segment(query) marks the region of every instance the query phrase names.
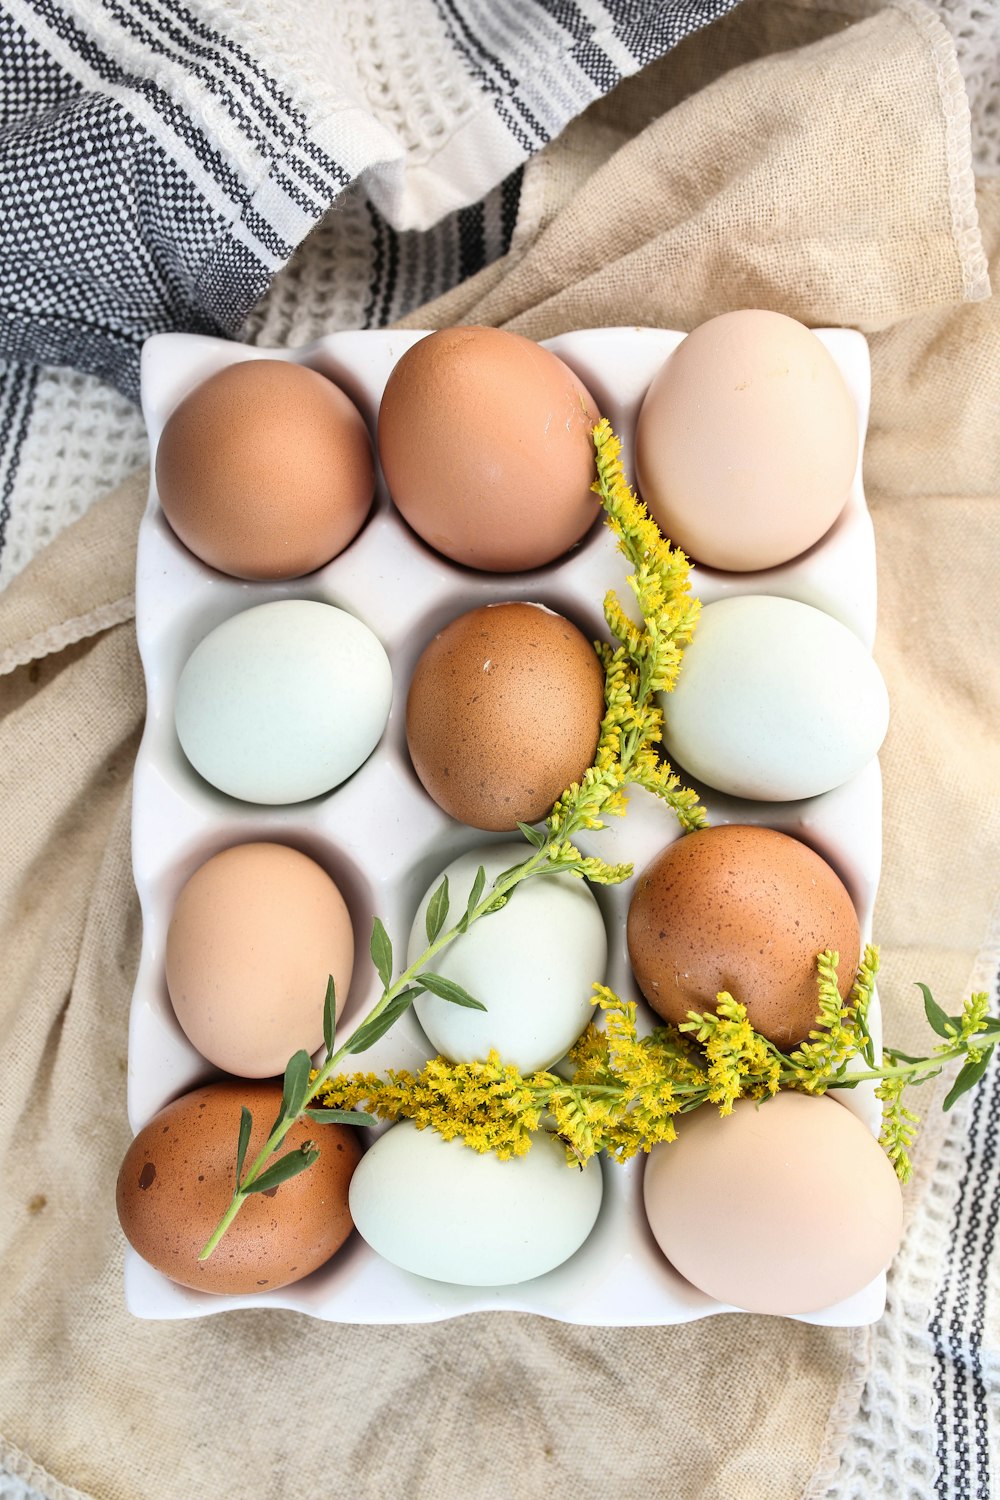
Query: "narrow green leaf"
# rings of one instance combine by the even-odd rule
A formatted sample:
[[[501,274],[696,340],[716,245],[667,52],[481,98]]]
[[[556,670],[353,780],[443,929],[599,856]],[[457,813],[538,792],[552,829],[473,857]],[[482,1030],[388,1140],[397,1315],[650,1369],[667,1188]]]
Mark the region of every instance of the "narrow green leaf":
[[[325,1124],[342,1124],[363,1127],[370,1127],[377,1123],[376,1118],[368,1113],[360,1111],[336,1109],[310,1108],[304,1112],[308,1118],[317,1122]]]
[[[391,942],[381,920],[376,916],[374,920],[370,943],[370,951],[372,960],[382,982],[384,990],[388,990],[391,985],[393,954]]]
[[[323,1033],[327,1060],[333,1055],[335,1040],[336,1018],[336,991],[334,978],[331,974],[328,979],[324,1003],[323,1026]]]
[[[485,1012],[487,1008],[468,993],[463,987],[441,975],[427,971],[421,971],[419,978],[421,983],[427,991],[452,1004]]]
[[[524,838],[536,848],[541,848],[545,842],[545,835],[533,827],[518,820],[517,826]]]
[[[294,1117],[299,1114],[305,1104],[309,1088],[309,1076],[312,1065],[309,1053],[301,1049],[293,1055],[286,1068],[283,1082],[282,1105],[282,1118]]]
[[[450,905],[449,896],[448,877],[444,876],[440,884],[432,895],[427,910],[425,923],[427,937],[429,944],[433,944],[445,925]]]
[[[883,1048],[883,1063],[890,1063],[901,1062],[913,1064],[922,1061],[923,1059],[887,1046]]]
[[[965,1063],[959,1072],[954,1084],[945,1099],[943,1106],[944,1111],[949,1110],[960,1097],[978,1083],[988,1067],[992,1051],[991,1049],[982,1054],[976,1061],[970,1060]]]
[[[928,1022],[936,1034],[942,1037],[949,1037],[949,1018],[943,1010],[934,999],[928,986],[921,982],[916,982],[923,995],[925,1012]]]
[[[485,867],[479,865],[468,899],[465,914],[458,924],[458,930],[464,933],[467,929],[473,913],[481,898],[486,882],[486,876]]]
[[[252,1114],[244,1105],[241,1109],[241,1118],[238,1141],[236,1168],[236,1184],[238,1190],[252,1127]]]
[[[409,1007],[418,990],[412,987],[393,1000],[379,1015],[362,1024],[353,1035],[347,1045],[348,1052],[354,1054],[367,1050],[386,1033],[395,1022]]]
[[[319,1157],[319,1151],[315,1149],[307,1152],[296,1150],[290,1151],[263,1172],[260,1177],[243,1190],[247,1193],[256,1193],[267,1192],[278,1187],[282,1183],[306,1170]]]

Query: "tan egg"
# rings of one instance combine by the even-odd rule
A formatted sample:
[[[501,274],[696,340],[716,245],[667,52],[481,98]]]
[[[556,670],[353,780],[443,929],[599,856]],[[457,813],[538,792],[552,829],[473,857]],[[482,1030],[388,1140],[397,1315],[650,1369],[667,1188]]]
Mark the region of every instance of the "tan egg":
[[[727,1118],[708,1105],[679,1121],[677,1140],[653,1147],[644,1174],[644,1207],[655,1239],[675,1270],[709,1295],[746,1311],[788,1315],[814,1313],[860,1291],[886,1268],[899,1247],[902,1233],[902,1195],[890,1161],[865,1126],[836,1099],[783,1091],[760,1105],[741,1099]]]
[[[519,335],[478,326],[442,330],[419,341],[396,363],[385,389],[378,421],[379,455],[391,497],[410,526],[433,548],[461,564],[497,573],[530,569],[555,560],[580,540],[598,516],[600,506],[589,488],[597,475],[590,431],[600,417],[592,398],[570,369],[550,351]]]
[[[478,608],[458,618],[437,635],[423,651],[412,678],[406,713],[407,740],[413,765],[428,794],[451,816],[478,829],[511,831],[519,821],[532,823],[546,816],[561,792],[593,762],[604,710],[604,676],[595,652],[581,632],[563,617],[535,604],[508,603]]]
[[[717,994],[725,990],[746,1007],[752,1025],[784,1050],[806,1038],[818,1013],[816,957],[828,947],[840,954],[838,978],[841,995],[847,996],[856,974],[860,955],[860,933],[857,915],[845,886],[827,863],[804,843],[774,830],[755,826],[721,825],[690,833],[666,848],[639,876],[630,902],[627,931],[630,960],[641,991],[657,1015],[676,1026],[692,1010],[714,1010]]]
[[[855,405],[833,358],[815,334],[793,319],[770,311],[748,310],[723,314],[696,328],[675,350],[654,379],[642,404],[636,431],[636,468],[640,493],[661,531],[699,563],[720,569],[746,571],[771,567],[799,555],[825,535],[846,503],[856,467],[859,439]]]
[[[156,451],[156,482],[161,506],[174,531],[192,552],[218,570],[243,579],[286,579],[309,573],[340,553],[363,526],[374,496],[374,466],[370,438],[360,412],[340,389],[316,371],[285,361],[261,359],[233,363],[202,382],[178,405],[166,423]]]
[[[228,1081],[202,1087],[172,1102],[141,1130],[127,1150],[117,1180],[117,1211],[122,1228],[133,1249],[160,1272],[183,1285],[205,1291],[233,1295],[271,1290],[301,1279],[328,1260],[341,1246],[353,1228],[348,1203],[348,1184],[362,1154],[356,1134],[349,1127],[300,1122],[290,1128],[278,1156],[314,1141],[321,1154],[311,1167],[266,1193],[250,1195],[213,1254],[203,1262],[197,1258],[229,1205],[233,1193],[242,1105],[251,1111],[253,1126],[245,1159],[248,1166],[264,1144],[281,1104],[281,1086]]]
[[[301,1048],[313,1053],[323,1042],[323,1012],[328,976],[334,975],[338,1015],[347,999],[354,961],[354,937],[349,912],[336,884],[316,862],[295,850],[272,842],[237,845],[212,857],[193,874],[179,893],[166,941],[166,981],[178,1023],[200,1053],[219,1068],[244,1077],[269,1077],[282,1073],[291,1055]]]

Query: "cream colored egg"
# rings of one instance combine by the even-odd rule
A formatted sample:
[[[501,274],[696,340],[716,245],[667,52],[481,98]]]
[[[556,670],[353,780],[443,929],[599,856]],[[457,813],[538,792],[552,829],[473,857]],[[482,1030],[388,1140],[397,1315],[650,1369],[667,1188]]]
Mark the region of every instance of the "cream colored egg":
[[[760,1105],[739,1100],[728,1118],[707,1106],[679,1121],[677,1140],[653,1147],[644,1174],[644,1206],[655,1239],[674,1268],[708,1295],[747,1311],[791,1315],[818,1312],[860,1291],[886,1268],[899,1246],[902,1230],[902,1201],[899,1183],[885,1153],[862,1123],[833,1097],[784,1092]]]
[[[745,571],[768,568],[797,556],[826,534],[846,503],[857,463],[859,436],[854,402],[832,356],[815,334],[792,318],[771,311],[743,310],[720,315],[695,329],[677,348],[652,382],[639,414],[636,439],[637,476],[641,495],[662,531],[699,563],[726,570]]]

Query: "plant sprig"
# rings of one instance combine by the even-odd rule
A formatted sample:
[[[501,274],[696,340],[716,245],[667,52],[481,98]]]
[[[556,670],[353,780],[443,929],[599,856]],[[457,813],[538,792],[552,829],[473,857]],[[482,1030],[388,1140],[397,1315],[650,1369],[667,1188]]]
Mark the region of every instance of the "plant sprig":
[[[338,1106],[310,1107],[322,1096],[342,1059],[374,1046],[424,990],[460,1007],[485,1008],[459,985],[428,966],[475,922],[502,908],[522,881],[559,870],[599,883],[618,883],[633,874],[631,864],[610,864],[581,852],[574,841],[580,832],[603,829],[605,816],[625,812],[627,787],[640,784],[671,806],[685,832],[705,825],[707,818],[696,797],[659,757],[663,722],[657,695],[670,690],[676,681],[682,647],[690,640],[701,604],[690,593],[689,562],[683,553],[667,544],[626,482],[620,459],[620,443],[605,420],[593,430],[597,477],[593,486],[620,549],[633,570],[627,579],[643,622],[633,623],[613,590],[604,597],[604,615],[611,633],[621,644],[595,643],[605,674],[605,706],[594,764],[562,794],[541,828],[517,823],[531,852],[518,864],[497,877],[487,891],[485,871],[480,867],[463,915],[447,929],[450,901],[447,878],[434,890],[426,912],[427,947],[394,980],[392,943],[380,919],[375,917],[369,946],[371,959],[382,985],[381,997],[344,1044],[335,1050],[335,988],[330,978],[324,1004],[325,1058],[314,1072],[308,1052],[296,1052],[285,1070],[281,1108],[264,1144],[244,1173],[252,1120],[247,1109],[242,1110],[233,1198],[198,1258],[208,1259],[251,1193],[269,1190],[310,1167],[319,1152],[312,1140],[271,1162],[295,1122],[304,1117],[320,1123],[374,1124],[371,1114]]]
[[[620,1162],[676,1137],[676,1117],[710,1105],[726,1116],[741,1097],[764,1101],[784,1088],[819,1094],[875,1081],[884,1109],[881,1142],[902,1182],[908,1181],[917,1116],[901,1103],[904,1090],[932,1079],[949,1063],[960,1059],[963,1065],[945,1103],[946,1109],[979,1080],[1000,1037],[1000,1020],[986,1015],[987,995],[974,993],[957,1016],[947,1017],[922,984],[928,1021],[943,1040],[925,1057],[911,1057],[887,1047],[878,1065],[867,1019],[878,963],[877,950],[868,947],[850,995],[842,1002],[836,985],[837,955],[827,950],[817,959],[818,1017],[809,1039],[787,1054],[751,1028],[744,1006],[727,993],[718,995],[716,1012],[694,1013],[679,1028],[663,1027],[639,1038],[635,1006],[602,985],[595,986],[595,1002],[604,1013],[604,1028],[590,1024],[569,1055],[575,1071],[569,1081],[547,1071],[523,1075],[492,1052],[484,1062],[450,1063],[438,1056],[415,1075],[399,1070],[330,1080],[325,1096],[339,1105],[362,1103],[382,1119],[408,1118],[481,1152],[492,1151],[503,1159],[527,1153],[538,1130],[548,1127],[563,1139],[570,1162],[583,1162],[602,1150]]]

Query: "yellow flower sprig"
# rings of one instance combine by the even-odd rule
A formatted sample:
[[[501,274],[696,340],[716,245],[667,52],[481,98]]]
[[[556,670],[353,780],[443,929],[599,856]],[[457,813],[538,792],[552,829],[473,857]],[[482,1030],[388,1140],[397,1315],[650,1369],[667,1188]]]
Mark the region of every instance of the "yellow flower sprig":
[[[522,1075],[492,1052],[485,1061],[450,1063],[438,1056],[416,1074],[392,1070],[385,1079],[371,1073],[330,1079],[321,1093],[325,1106],[338,1110],[363,1108],[381,1119],[412,1119],[420,1129],[432,1127],[448,1139],[459,1137],[472,1149],[506,1158],[526,1154],[540,1128],[560,1135],[571,1163],[583,1162],[601,1151],[621,1162],[677,1137],[676,1117],[710,1104],[727,1116],[738,1098],[764,1101],[786,1088],[816,1095],[874,1080],[885,1109],[881,1141],[902,1181],[908,1180],[917,1116],[901,1103],[904,1089],[936,1075],[947,1061],[960,1058],[965,1062],[945,1107],[978,1080],[1000,1035],[1000,1021],[986,1015],[986,995],[974,994],[957,1017],[944,1017],[924,988],[929,1018],[946,1039],[925,1058],[911,1058],[888,1048],[878,1066],[866,1020],[878,966],[877,950],[868,946],[850,995],[842,1001],[837,988],[837,955],[827,950],[817,959],[818,1017],[809,1039],[787,1055],[752,1029],[744,1006],[727,993],[719,994],[716,1012],[694,1013],[679,1028],[663,1027],[639,1037],[634,1006],[603,985],[596,985],[594,1002],[603,1012],[604,1027],[589,1025],[569,1054],[574,1074],[568,1080],[548,1071]]]
[[[670,805],[685,832],[705,826],[707,818],[695,795],[660,757],[663,717],[657,696],[674,688],[684,647],[691,639],[701,604],[690,592],[690,565],[684,553],[667,543],[626,481],[620,457],[621,445],[606,418],[593,429],[597,474],[593,487],[605,513],[605,521],[632,570],[627,579],[642,621],[634,622],[613,589],[606,594],[603,609],[610,633],[619,644],[595,643],[605,674],[605,711],[594,763],[559,799],[545,823],[549,865],[571,870],[596,883],[616,883],[632,874],[632,865],[609,865],[596,857],[584,857],[572,841],[579,832],[605,828],[605,817],[624,815],[629,785],[642,786]]]

